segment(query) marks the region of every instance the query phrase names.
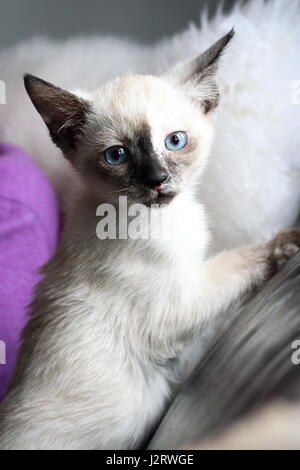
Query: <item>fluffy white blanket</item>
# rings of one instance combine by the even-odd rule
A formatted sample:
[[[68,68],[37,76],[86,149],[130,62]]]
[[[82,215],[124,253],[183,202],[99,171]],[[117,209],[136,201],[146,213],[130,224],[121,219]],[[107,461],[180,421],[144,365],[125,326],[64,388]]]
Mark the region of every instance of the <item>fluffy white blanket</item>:
[[[201,196],[205,201],[211,218],[215,239],[214,250],[226,246],[234,246],[269,238],[281,228],[292,225],[297,217],[300,204],[300,0],[273,0],[266,3],[262,0],[250,0],[246,7],[238,3],[229,15],[224,15],[220,9],[212,21],[202,16],[200,27],[191,25],[187,31],[149,47],[113,38],[78,38],[60,42],[37,38],[0,52],[0,79],[6,83],[7,105],[0,105],[0,140],[17,144],[29,152],[47,173],[59,191],[66,187],[66,174],[69,170],[68,164],[50,141],[45,126],[30,102],[23,87],[22,76],[26,71],[70,90],[95,88],[102,82],[129,71],[141,73],[161,73],[175,63],[192,59],[209,46],[218,38],[234,26],[236,34],[221,62],[218,77],[221,94],[216,136],[210,163],[200,188]]]

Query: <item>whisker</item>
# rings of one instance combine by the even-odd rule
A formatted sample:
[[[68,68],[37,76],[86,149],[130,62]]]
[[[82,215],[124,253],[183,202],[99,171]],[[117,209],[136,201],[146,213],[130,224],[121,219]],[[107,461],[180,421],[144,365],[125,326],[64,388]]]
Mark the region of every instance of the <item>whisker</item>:
[[[131,187],[120,189],[121,190],[110,191],[109,194],[116,193],[129,190],[133,188],[133,186],[129,186]]]

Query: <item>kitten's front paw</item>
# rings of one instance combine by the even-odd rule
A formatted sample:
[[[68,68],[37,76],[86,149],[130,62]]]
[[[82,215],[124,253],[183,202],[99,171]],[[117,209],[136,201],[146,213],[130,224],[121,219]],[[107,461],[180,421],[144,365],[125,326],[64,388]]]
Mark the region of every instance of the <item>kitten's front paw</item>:
[[[268,243],[269,254],[268,261],[270,271],[270,275],[272,275],[279,271],[297,252],[300,248],[300,229],[287,229],[289,230],[284,230],[278,233],[276,237]]]

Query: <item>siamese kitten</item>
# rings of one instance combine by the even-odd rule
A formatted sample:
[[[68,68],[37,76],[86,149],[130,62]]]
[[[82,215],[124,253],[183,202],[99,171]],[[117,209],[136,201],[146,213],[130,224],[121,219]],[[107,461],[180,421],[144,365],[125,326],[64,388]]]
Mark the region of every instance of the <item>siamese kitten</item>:
[[[76,200],[66,222],[62,239],[56,254],[44,269],[45,276],[37,289],[30,320],[23,334],[24,339],[15,375],[1,410],[0,449],[136,449],[161,414],[176,376],[170,360],[177,358],[188,338],[213,316],[225,310],[231,303],[264,283],[300,248],[300,232],[296,230],[285,231],[268,243],[222,252],[208,259],[209,236],[204,207],[194,200],[196,184],[206,164],[213,135],[215,109],[219,103],[215,77],[219,56],[233,35],[232,30],[191,63],[172,70],[164,76],[134,75],[116,79],[90,94],[75,95],[30,75],[25,76],[26,89],[33,103],[45,122],[54,141],[82,177]],[[136,202],[146,208],[147,219],[140,238],[99,239],[96,234],[99,204],[112,205],[119,213],[118,223],[127,221],[119,196],[127,198],[128,206]],[[169,236],[152,237],[158,215]]]

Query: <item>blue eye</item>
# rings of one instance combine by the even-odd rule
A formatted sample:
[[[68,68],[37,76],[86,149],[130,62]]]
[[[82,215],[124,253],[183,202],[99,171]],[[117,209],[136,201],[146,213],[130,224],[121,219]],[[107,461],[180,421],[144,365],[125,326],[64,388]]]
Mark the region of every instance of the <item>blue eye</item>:
[[[129,156],[129,152],[123,147],[119,146],[115,146],[108,148],[104,153],[105,160],[111,165],[120,165],[124,163],[128,160]]]
[[[165,143],[166,148],[172,151],[175,151],[180,150],[186,146],[187,142],[187,135],[186,133],[182,131],[178,131],[167,136]]]

